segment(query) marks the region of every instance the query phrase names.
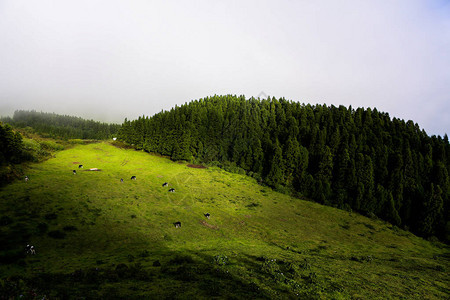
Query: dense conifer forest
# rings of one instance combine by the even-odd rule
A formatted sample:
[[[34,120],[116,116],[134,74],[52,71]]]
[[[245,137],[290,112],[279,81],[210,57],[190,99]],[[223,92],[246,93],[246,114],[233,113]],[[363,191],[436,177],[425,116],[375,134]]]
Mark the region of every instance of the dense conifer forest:
[[[2,119],[3,122],[8,123],[18,128],[32,127],[34,132],[44,137],[48,137],[60,139],[94,139],[101,140],[110,138],[119,131],[120,125],[114,124],[109,124],[96,121],[83,119],[78,117],[33,111],[18,110],[14,112],[14,114],[12,118],[7,117]]]
[[[244,172],[261,182],[278,190],[309,198],[321,203],[382,218],[396,225],[410,230],[424,237],[436,236],[448,242],[449,235],[450,145],[447,136],[429,136],[413,122],[392,118],[386,113],[373,109],[303,104],[282,99],[269,98],[262,100],[228,95],[205,98],[148,117],[144,116],[132,121],[125,119],[119,134],[120,139],[138,149],[170,156],[174,160],[186,160],[199,163],[216,164],[233,171]]]

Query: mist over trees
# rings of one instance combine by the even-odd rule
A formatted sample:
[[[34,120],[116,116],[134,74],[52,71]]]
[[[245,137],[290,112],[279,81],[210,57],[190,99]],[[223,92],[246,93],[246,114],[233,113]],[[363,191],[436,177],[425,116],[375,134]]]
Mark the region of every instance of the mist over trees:
[[[10,124],[18,128],[32,127],[33,131],[41,136],[59,139],[94,139],[101,140],[110,138],[118,132],[120,125],[104,123],[96,121],[83,119],[79,117],[34,111],[16,110],[12,118],[3,118],[2,121]]]
[[[148,117],[144,116],[132,121],[125,119],[119,133],[120,139],[136,148],[169,156],[174,160],[183,160],[220,165],[228,170],[245,172],[261,182],[281,191],[304,196],[324,204],[344,209],[351,209],[370,215],[375,215],[388,221],[395,225],[405,227],[422,236],[437,236],[448,241],[449,227],[448,219],[450,187],[449,175],[450,147],[447,135],[443,137],[429,136],[410,120],[406,122],[373,109],[302,104],[281,99],[270,98],[262,100],[228,95],[208,97]]]

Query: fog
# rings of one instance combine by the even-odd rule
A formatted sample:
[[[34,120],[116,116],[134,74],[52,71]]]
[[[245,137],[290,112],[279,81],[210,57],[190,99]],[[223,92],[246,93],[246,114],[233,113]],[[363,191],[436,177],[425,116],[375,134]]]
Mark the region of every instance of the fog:
[[[359,107],[373,107],[399,118],[416,122],[430,134],[448,134],[450,126],[450,7],[448,1],[416,0],[393,1],[167,1],[40,1],[4,0],[0,3],[0,115],[11,115],[16,108],[74,115],[103,121],[120,123],[126,118],[133,119],[141,115],[150,115],[193,100],[216,94],[231,94],[253,96],[268,95],[306,103],[321,103]]]

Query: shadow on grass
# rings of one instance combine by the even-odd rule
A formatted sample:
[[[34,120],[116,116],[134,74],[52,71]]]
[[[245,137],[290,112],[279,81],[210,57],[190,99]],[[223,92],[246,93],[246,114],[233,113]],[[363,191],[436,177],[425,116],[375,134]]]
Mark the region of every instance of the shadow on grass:
[[[213,257],[203,255],[166,251],[164,254],[165,260],[157,264],[143,266],[138,258],[132,262],[122,262],[108,266],[94,266],[83,269],[79,269],[69,273],[37,273],[26,276],[17,276],[0,279],[0,295],[6,299],[17,298],[23,295],[42,298],[42,297],[68,299],[76,298],[99,299],[140,299],[144,298],[171,299],[224,298],[233,299],[267,299],[271,298],[267,292],[262,290],[254,283],[246,281],[228,271],[228,268],[221,267],[213,263]]]

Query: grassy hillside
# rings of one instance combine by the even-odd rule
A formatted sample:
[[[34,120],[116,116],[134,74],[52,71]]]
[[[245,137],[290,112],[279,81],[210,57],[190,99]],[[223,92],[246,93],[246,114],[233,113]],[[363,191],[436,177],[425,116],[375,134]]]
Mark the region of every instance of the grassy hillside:
[[[441,244],[431,243],[384,222],[287,196],[258,185],[255,180],[245,176],[228,173],[217,168],[199,169],[142,152],[117,148],[105,142],[78,146],[57,153],[55,158],[32,166],[27,174],[31,180],[12,183],[0,190],[0,293],[8,297],[22,294],[29,298],[45,295],[51,298],[84,296],[95,298],[137,298],[145,296],[182,299],[221,297],[240,298],[380,298],[400,298],[435,299],[449,297],[449,248]],[[36,255],[24,255],[26,243],[36,246]],[[173,222],[181,221],[182,228],[175,228]],[[206,212],[212,214],[210,219],[203,217]],[[169,193],[168,188],[175,188],[175,193]],[[78,169],[78,164],[84,164],[84,169]],[[97,167],[102,171],[87,171]],[[138,180],[129,180],[134,174]],[[161,186],[168,181],[169,187]],[[77,168],[77,175],[71,173]]]

